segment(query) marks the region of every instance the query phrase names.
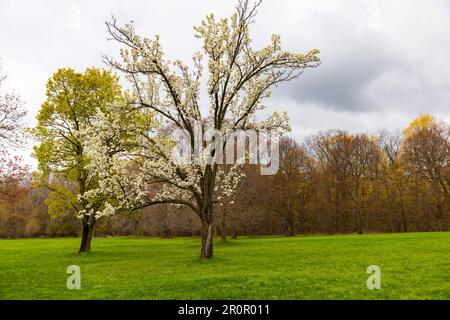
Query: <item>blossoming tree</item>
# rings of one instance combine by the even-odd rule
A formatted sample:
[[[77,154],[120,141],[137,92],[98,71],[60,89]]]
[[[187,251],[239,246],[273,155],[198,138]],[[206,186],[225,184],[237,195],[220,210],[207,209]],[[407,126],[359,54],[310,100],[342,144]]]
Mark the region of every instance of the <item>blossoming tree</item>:
[[[106,24],[110,37],[122,45],[121,61],[108,57],[104,57],[108,64],[123,73],[130,82],[133,88],[127,97],[129,112],[154,114],[159,122],[146,127],[134,126],[127,129],[140,137],[134,146],[123,141],[117,145],[111,144],[114,140],[114,133],[125,129],[113,123],[105,123],[103,133],[93,137],[92,150],[97,154],[92,164],[101,177],[99,192],[117,196],[117,208],[135,209],[160,203],[168,203],[187,206],[196,212],[202,223],[202,239],[201,258],[210,258],[213,254],[212,234],[214,206],[230,200],[242,174],[240,161],[226,168],[218,162],[195,159],[189,163],[179,163],[172,157],[174,142],[163,130],[168,128],[183,129],[192,156],[198,152],[196,145],[198,138],[196,124],[200,124],[202,130],[213,129],[224,134],[230,130],[262,129],[271,130],[287,128],[287,115],[276,113],[261,122],[254,116],[264,108],[261,101],[269,96],[272,87],[299,77],[306,68],[316,67],[319,63],[318,50],[313,50],[305,54],[288,52],[281,49],[280,37],[273,34],[270,44],[256,51],[251,46],[249,30],[254,20],[260,2],[252,4],[247,0],[238,2],[235,12],[230,19],[217,20],[211,14],[195,28],[196,36],[203,42],[203,52],[193,54],[193,72],[184,62],[166,60],[158,36],[151,39],[138,36],[132,24],[119,26],[114,18]],[[207,57],[207,95],[209,99],[209,112],[200,106],[200,94],[204,70],[202,60]],[[213,148],[208,156],[214,156],[220,151]]]
[[[34,156],[38,161],[38,170],[35,174],[35,179],[39,185],[47,187],[51,192],[47,201],[50,215],[56,216],[72,212],[82,221],[82,240],[79,252],[85,252],[90,250],[94,226],[99,217],[111,213],[110,206],[104,196],[90,197],[85,196],[92,190],[97,189],[98,185],[98,179],[95,173],[88,170],[88,165],[91,159],[86,151],[87,134],[93,133],[89,129],[100,121],[96,117],[101,114],[110,115],[122,99],[122,93],[117,77],[109,71],[103,71],[92,67],[83,73],[78,73],[71,69],[60,69],[47,81],[47,99],[42,105],[37,117],[37,124],[31,131],[36,139],[40,144],[34,148]]]

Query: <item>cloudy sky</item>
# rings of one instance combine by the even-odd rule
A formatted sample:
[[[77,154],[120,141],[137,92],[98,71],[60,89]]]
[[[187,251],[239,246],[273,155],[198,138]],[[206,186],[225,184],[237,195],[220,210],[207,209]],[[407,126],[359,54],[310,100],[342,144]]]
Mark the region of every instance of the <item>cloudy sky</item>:
[[[294,135],[299,140],[316,131],[337,128],[359,131],[374,132],[382,128],[393,129],[405,127],[413,118],[423,113],[429,113],[450,122],[450,1],[444,0],[264,0],[252,31],[255,47],[265,46],[272,33],[280,34],[285,49],[304,52],[316,47],[321,50],[322,65],[317,69],[307,71],[303,77],[275,90],[273,97],[265,103],[273,110],[287,110],[290,116]],[[105,67],[101,60],[102,54],[115,55],[118,49],[117,45],[108,41],[104,23],[113,14],[123,23],[133,20],[139,33],[146,36],[159,34],[168,57],[189,61],[191,54],[201,48],[200,42],[193,37],[193,26],[198,24],[206,14],[213,13],[219,17],[230,16],[236,2],[229,0],[139,0],[62,1],[58,0],[0,0],[0,62],[8,78],[2,90],[14,90],[21,95],[30,113],[30,124],[45,97],[45,82],[59,67],[71,67],[80,71],[90,66]]]

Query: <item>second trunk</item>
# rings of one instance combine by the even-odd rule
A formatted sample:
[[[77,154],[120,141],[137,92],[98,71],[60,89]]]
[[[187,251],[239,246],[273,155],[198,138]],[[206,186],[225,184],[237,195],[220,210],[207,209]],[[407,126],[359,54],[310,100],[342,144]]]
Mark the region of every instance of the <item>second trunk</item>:
[[[213,254],[213,239],[212,226],[212,222],[210,221],[202,221],[202,242],[201,253],[200,258],[212,258]]]
[[[91,243],[93,235],[93,226],[92,226],[87,223],[83,225],[82,235],[82,239],[79,251],[80,253],[85,252],[89,252],[91,247]]]

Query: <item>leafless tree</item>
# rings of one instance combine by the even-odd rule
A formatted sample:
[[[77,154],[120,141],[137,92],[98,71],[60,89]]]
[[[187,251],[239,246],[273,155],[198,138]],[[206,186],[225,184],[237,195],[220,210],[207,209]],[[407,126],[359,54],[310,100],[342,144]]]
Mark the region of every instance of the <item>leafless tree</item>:
[[[285,137],[280,144],[280,167],[278,173],[274,176],[272,197],[275,198],[272,206],[279,214],[283,221],[283,227],[287,236],[294,236],[296,227],[299,223],[301,231],[304,231],[305,217],[305,207],[306,203],[309,199],[314,183],[314,168],[312,164],[312,160],[304,148],[300,147],[293,139]]]
[[[448,230],[449,226],[450,192],[450,126],[437,120],[426,126],[418,126],[411,129],[404,140],[402,158],[410,174],[421,180],[428,185],[427,189],[434,205],[430,207],[433,214],[437,219],[439,230]]]
[[[0,152],[6,152],[6,147],[17,147],[23,144],[23,138],[22,129],[24,125],[25,117],[27,113],[19,96],[14,93],[0,93]],[[0,87],[6,76],[0,74]]]

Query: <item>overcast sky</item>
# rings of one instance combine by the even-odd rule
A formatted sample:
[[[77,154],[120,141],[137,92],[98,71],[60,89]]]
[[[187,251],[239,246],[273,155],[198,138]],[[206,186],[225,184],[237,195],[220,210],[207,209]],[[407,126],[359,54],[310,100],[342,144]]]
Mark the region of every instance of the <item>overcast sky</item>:
[[[265,0],[260,8],[256,23],[251,32],[255,47],[265,46],[273,33],[281,34],[284,49],[303,52],[316,48],[321,50],[322,63],[319,68],[307,71],[303,77],[275,90],[273,97],[266,101],[271,110],[288,110],[293,130],[293,136],[300,140],[309,134],[321,130],[340,128],[355,132],[374,132],[381,128],[393,129],[403,128],[414,118],[422,113],[429,113],[450,122],[450,0]],[[21,95],[33,119],[45,96],[45,82],[60,67],[71,67],[79,71],[92,66],[105,67],[101,60],[102,54],[117,55],[118,46],[108,41],[104,23],[113,13],[121,23],[133,20],[139,33],[148,37],[159,34],[168,57],[189,61],[192,53],[201,49],[201,44],[193,35],[193,26],[198,24],[206,14],[213,13],[218,17],[230,16],[236,2],[229,0],[150,0],[146,1],[128,0],[65,1],[57,0],[0,0],[0,62],[9,77],[1,90],[14,90]]]

